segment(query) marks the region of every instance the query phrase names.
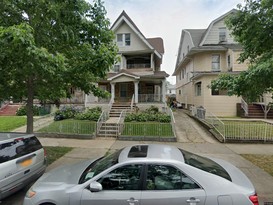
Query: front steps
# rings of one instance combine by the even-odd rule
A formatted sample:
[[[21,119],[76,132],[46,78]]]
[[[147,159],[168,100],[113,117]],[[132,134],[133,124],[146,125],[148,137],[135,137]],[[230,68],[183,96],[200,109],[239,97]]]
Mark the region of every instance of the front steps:
[[[132,112],[131,111],[131,104],[129,103],[114,103],[111,108],[111,109],[109,113],[109,118],[106,122],[102,122],[102,124],[97,135],[99,137],[118,137],[119,135],[119,124],[118,124],[122,111]]]

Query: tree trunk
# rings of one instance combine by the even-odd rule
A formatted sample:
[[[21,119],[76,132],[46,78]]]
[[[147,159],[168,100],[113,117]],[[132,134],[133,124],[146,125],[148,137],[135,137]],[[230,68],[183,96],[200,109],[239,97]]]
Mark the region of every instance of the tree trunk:
[[[26,133],[31,134],[33,133],[33,103],[34,95],[33,78],[31,77],[29,77],[27,84],[27,102],[26,106],[27,122],[27,128]]]

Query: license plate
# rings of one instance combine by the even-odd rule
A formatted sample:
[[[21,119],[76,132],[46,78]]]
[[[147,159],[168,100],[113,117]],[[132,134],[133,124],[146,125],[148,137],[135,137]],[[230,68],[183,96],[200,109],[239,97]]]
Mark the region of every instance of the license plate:
[[[26,159],[28,160],[24,160],[24,161],[20,163],[21,166],[26,167],[32,164],[32,159]]]

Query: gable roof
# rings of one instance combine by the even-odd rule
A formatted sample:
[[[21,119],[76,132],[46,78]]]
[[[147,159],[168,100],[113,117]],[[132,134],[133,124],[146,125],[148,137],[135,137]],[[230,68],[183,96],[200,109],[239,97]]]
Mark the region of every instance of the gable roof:
[[[164,54],[164,50],[163,39],[159,37],[155,38],[147,38],[147,40],[159,53]]]
[[[211,29],[214,25],[216,23],[227,17],[229,15],[238,11],[235,9],[233,9],[228,12],[219,17],[211,22],[209,26],[204,34],[204,35],[199,45],[199,46],[203,46],[204,43]]]
[[[161,59],[164,52],[163,40],[160,38],[150,38],[150,40],[147,39],[135,24],[132,20],[127,14],[124,10],[122,12],[116,20],[111,27],[111,30],[115,31],[124,21],[135,33],[150,49],[155,50],[155,54]],[[162,50],[163,52],[163,53],[161,52]]]

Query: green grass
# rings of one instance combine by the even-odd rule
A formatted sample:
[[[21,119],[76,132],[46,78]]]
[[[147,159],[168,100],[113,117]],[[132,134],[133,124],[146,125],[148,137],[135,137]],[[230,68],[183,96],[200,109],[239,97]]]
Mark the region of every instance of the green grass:
[[[49,165],[64,155],[72,150],[74,148],[68,147],[52,147],[48,146],[43,148],[47,151],[46,152],[48,162],[48,166]]]
[[[39,132],[56,133],[78,134],[91,134],[95,132],[96,130],[96,122],[83,120],[72,120],[71,119],[67,120],[55,121],[48,126],[43,128],[39,130]]]
[[[266,138],[264,139],[273,139],[273,126],[267,123],[259,121],[223,121],[225,124],[225,136],[228,137],[244,139],[253,139],[253,140]]]
[[[247,154],[243,154],[240,156],[242,156],[246,159],[251,162],[255,165],[262,169],[268,173],[272,176],[273,176],[273,155],[261,155]]]
[[[0,119],[0,132],[9,132],[19,127],[26,125],[26,117],[20,116],[1,116]]]
[[[172,131],[172,128],[170,123],[163,123],[149,122],[145,122],[139,123],[141,122],[137,123],[125,123],[125,128],[122,133],[122,135],[127,136],[146,136],[165,137],[173,137],[174,135]]]

